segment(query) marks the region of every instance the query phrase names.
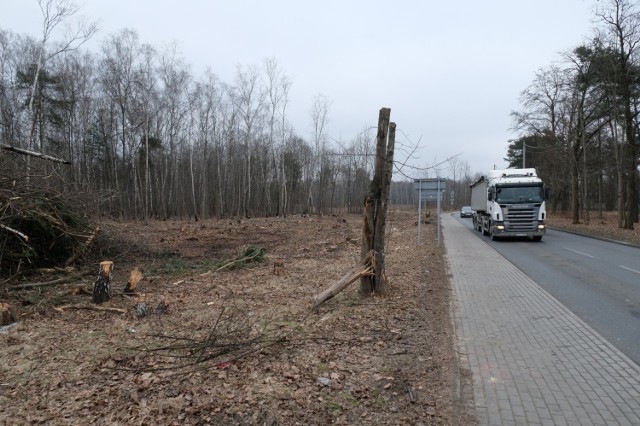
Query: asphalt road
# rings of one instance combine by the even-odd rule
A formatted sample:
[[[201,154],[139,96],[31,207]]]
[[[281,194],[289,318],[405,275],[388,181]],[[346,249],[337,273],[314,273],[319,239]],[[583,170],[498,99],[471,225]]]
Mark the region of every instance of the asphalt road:
[[[640,248],[629,246],[554,230],[548,230],[540,243],[524,239],[510,239],[494,241],[472,229],[472,220],[466,218],[460,219],[456,213],[455,217],[469,229],[469,238],[481,238],[593,328],[636,363],[640,365]]]

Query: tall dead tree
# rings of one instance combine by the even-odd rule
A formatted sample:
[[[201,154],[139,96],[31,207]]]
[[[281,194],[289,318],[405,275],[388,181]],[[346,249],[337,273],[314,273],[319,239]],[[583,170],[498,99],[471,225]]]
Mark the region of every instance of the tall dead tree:
[[[385,228],[392,174],[396,123],[390,123],[390,108],[381,108],[379,115],[376,151],[375,172],[364,201],[364,222],[360,264],[329,288],[314,297],[313,304],[314,309],[335,296],[360,277],[361,283],[361,293],[366,294],[374,292],[382,293],[388,290],[388,286],[385,271]]]
[[[392,174],[396,123],[390,123],[390,108],[382,108],[379,113],[378,127],[376,145],[376,155],[374,175],[364,200],[364,221],[361,251],[361,258],[364,260],[372,250],[375,254],[375,274],[363,276],[360,281],[361,292],[365,294],[373,292],[384,292],[388,289],[385,271],[385,234],[387,211]]]

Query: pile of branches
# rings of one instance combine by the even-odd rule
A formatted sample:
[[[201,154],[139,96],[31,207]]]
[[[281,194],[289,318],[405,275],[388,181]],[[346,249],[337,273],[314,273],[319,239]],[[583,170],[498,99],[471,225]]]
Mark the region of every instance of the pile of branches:
[[[215,269],[216,271],[229,270],[250,267],[256,264],[262,263],[264,261],[266,253],[266,248],[263,247],[249,246],[233,258],[222,261]]]
[[[23,188],[17,189],[14,184],[5,177],[0,177],[0,274],[6,277],[23,273],[34,268],[68,266],[80,257],[94,238],[96,230],[89,219],[83,213],[85,209],[76,209],[59,193]]]
[[[255,353],[259,353],[268,348],[303,344],[315,338],[305,335],[301,337],[301,326],[311,314],[307,313],[294,327],[283,328],[277,321],[272,323],[251,319],[245,312],[232,308],[220,307],[218,314],[212,321],[205,335],[194,338],[192,329],[186,336],[159,334],[151,334],[144,336],[139,344],[125,349],[135,351],[146,356],[133,358],[129,366],[124,368],[133,371],[172,371],[179,374],[188,374],[197,370],[224,369]]]

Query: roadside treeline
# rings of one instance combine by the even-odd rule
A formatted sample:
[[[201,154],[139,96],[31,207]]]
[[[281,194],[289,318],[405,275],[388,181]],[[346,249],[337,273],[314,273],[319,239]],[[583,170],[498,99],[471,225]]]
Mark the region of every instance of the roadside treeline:
[[[536,167],[539,173],[552,188],[551,209],[572,212],[573,223],[590,220],[589,210],[618,209],[618,227],[633,229],[633,224],[638,222],[639,189],[638,180],[640,125],[640,3],[630,0],[608,0],[595,3],[594,16],[595,20],[594,35],[590,41],[560,55],[558,62],[540,69],[529,87],[522,92],[521,109],[512,113],[515,127],[521,131],[521,137],[510,142],[506,160],[514,167],[522,167],[524,161],[527,167]]]
[[[330,213],[336,209],[359,211],[373,171],[373,130],[365,129],[348,141],[337,144],[326,131],[330,115],[330,99],[318,94],[309,108],[309,134],[303,137],[289,124],[289,93],[293,82],[275,59],[267,59],[256,65],[238,66],[233,81],[223,82],[210,70],[196,76],[174,47],[161,49],[142,43],[133,29],[106,36],[98,52],[90,52],[72,44],[51,41],[51,29],[61,21],[45,19],[43,27],[49,31],[40,40],[0,29],[0,143],[4,147],[16,147],[70,161],[70,166],[0,149],[0,183],[0,196],[15,202],[22,194],[15,192],[22,187],[39,194],[56,193],[83,205],[87,213],[135,219],[185,217],[267,216],[300,213]],[[512,166],[535,167],[552,189],[551,209],[573,212],[574,221],[589,220],[589,208],[618,209],[620,226],[630,228],[638,219],[638,146],[640,94],[640,6],[631,0],[609,0],[595,3],[596,34],[590,42],[560,56],[561,62],[542,69],[522,95],[522,109],[513,112],[514,124],[522,136],[508,145],[507,159]],[[449,163],[450,178],[444,204],[456,208],[468,202],[468,183],[474,179],[466,164],[455,159]],[[394,183],[391,202],[416,203],[410,183]],[[65,3],[40,0],[43,8]]]
[[[372,172],[374,130],[364,130],[342,146],[330,145],[327,130],[330,100],[318,94],[310,108],[309,126],[312,135],[304,139],[294,131],[288,120],[288,100],[291,81],[275,59],[267,59],[258,65],[238,66],[234,81],[222,82],[211,70],[197,77],[174,49],[159,50],[152,46],[141,43],[135,31],[125,30],[106,38],[98,54],[74,48],[54,55],[59,46],[0,29],[0,142],[6,147],[16,147],[70,161],[70,166],[0,150],[0,169],[8,181],[30,182],[30,186],[64,194],[73,193],[75,199],[82,199],[91,212],[122,218],[147,218],[282,215],[293,213],[329,213],[336,208],[359,210]]]

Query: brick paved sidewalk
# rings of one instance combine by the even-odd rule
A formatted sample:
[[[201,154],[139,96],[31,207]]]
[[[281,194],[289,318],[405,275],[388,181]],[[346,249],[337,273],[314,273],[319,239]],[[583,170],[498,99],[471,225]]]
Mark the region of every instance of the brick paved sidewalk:
[[[476,414],[481,425],[541,424],[558,425],[640,425],[640,368],[481,239],[477,238],[455,218],[447,214],[442,220],[447,259],[452,278],[457,345],[461,358],[461,366],[472,371]]]

